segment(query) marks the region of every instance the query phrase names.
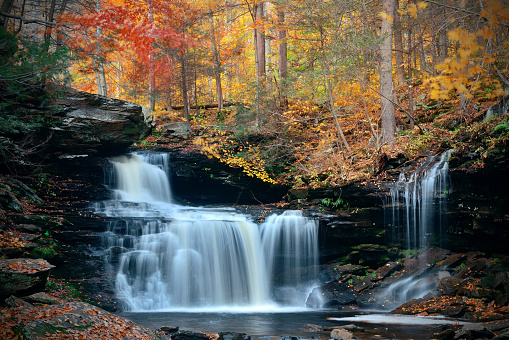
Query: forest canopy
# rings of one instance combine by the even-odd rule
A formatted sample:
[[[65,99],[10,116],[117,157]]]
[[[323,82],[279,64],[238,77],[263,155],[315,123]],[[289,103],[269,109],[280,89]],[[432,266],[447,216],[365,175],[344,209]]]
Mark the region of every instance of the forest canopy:
[[[31,91],[54,81],[81,90],[137,103],[146,107],[153,117],[156,132],[144,144],[155,143],[166,122],[183,122],[191,128],[194,144],[204,152],[265,181],[318,186],[368,178],[379,171],[381,156],[410,158],[426,150],[443,150],[455,146],[451,140],[479,119],[480,114],[507,94],[509,87],[509,3],[505,0],[385,0],[381,1],[351,0],[229,0],[2,0],[0,22],[2,29],[0,85],[4,102],[0,108],[7,115],[15,97],[43,98]],[[498,139],[508,136],[497,134]]]

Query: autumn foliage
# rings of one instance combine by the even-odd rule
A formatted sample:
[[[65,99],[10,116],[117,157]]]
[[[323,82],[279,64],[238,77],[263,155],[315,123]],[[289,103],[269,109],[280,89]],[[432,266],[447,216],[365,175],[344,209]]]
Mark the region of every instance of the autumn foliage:
[[[445,148],[445,139],[453,138],[461,124],[467,125],[505,94],[509,85],[508,43],[509,8],[501,0],[477,1],[448,0],[440,2],[399,0],[393,13],[385,13],[380,2],[333,2],[292,0],[267,3],[252,0],[227,2],[214,0],[204,2],[135,0],[101,0],[94,6],[62,15],[62,22],[74,28],[67,43],[80,57],[72,66],[73,86],[89,91],[97,91],[102,66],[108,95],[154,107],[155,123],[185,120],[200,137],[195,144],[203,152],[269,182],[277,181],[298,185],[329,185],[370,178],[375,172],[377,157],[384,153],[412,157],[426,149],[436,150]],[[380,100],[388,95],[381,93],[379,69],[381,34],[379,29],[382,21],[393,23],[392,67],[394,90],[388,99],[394,103],[398,138],[389,144],[382,144]],[[218,92],[223,100],[235,105],[222,109],[200,109],[200,105],[218,103]],[[248,146],[244,144],[249,135],[266,135]],[[283,76],[280,72],[282,58],[286,59],[288,70]],[[264,46],[264,70],[260,69],[260,47]],[[264,44],[256,43],[255,39],[263,39]]]

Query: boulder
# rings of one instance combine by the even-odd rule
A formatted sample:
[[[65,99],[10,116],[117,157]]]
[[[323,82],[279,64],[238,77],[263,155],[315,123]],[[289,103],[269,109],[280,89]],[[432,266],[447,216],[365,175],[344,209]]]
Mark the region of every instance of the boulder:
[[[445,277],[441,279],[437,287],[438,293],[441,295],[447,295],[451,296],[455,295],[458,290],[459,285],[461,284],[461,280],[456,277],[452,276],[448,276],[450,277]]]
[[[62,98],[50,104],[48,109],[63,117],[61,123],[53,128],[48,143],[49,154],[62,158],[70,158],[88,155],[107,156],[121,153],[135,141],[147,135],[151,129],[145,122],[141,106],[136,104],[84,92],[69,90],[67,94]]]
[[[333,282],[314,289],[313,290],[306,301],[306,305],[311,308],[330,307],[335,307],[339,308],[345,306],[349,306],[357,304],[356,297],[356,293],[354,289],[349,284],[344,283]]]
[[[172,334],[171,337],[172,340],[209,340],[209,339],[208,335],[204,333],[200,333],[189,331],[179,331],[177,332]]]
[[[161,134],[157,141],[160,143],[164,143],[177,142],[188,139],[191,134],[190,126],[185,122],[171,122],[157,127],[155,130]]]
[[[41,291],[44,289],[50,270],[55,267],[42,259],[31,259],[17,258],[19,259],[0,260],[0,298],[3,299],[8,296],[12,295],[19,296],[23,296],[32,293]]]
[[[50,296],[43,292],[38,292],[22,298],[23,300],[32,304],[33,304],[54,305],[63,303],[63,300],[56,298]]]
[[[20,201],[19,201],[9,185],[2,183],[0,183],[0,205],[3,209],[7,209],[20,213],[24,212],[24,209]]]
[[[347,340],[354,339],[353,333],[343,328],[339,328],[337,329],[333,329],[330,336],[332,339],[339,340]]]

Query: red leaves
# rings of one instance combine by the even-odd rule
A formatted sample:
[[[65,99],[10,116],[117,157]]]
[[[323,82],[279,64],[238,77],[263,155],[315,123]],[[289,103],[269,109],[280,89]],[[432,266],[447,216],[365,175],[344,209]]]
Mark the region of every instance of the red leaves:
[[[47,261],[43,260],[21,259],[15,261],[8,260],[11,262],[7,262],[2,267],[1,265],[0,270],[5,272],[16,273],[30,274],[51,269],[53,267]]]

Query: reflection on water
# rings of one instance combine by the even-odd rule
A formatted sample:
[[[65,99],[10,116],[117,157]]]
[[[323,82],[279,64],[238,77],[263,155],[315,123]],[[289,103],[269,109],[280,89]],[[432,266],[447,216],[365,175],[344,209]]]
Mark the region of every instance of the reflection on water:
[[[186,330],[211,334],[222,332],[235,332],[244,333],[254,338],[293,336],[305,339],[329,339],[332,328],[350,324],[355,324],[365,329],[362,331],[357,331],[353,334],[358,338],[365,339],[429,339],[433,337],[435,325],[409,324],[383,324],[384,320],[388,320],[395,316],[389,315],[380,315],[378,321],[376,320],[372,323],[359,322],[351,320],[339,321],[330,318],[352,317],[361,314],[352,312],[326,311],[312,311],[308,311],[288,313],[176,313],[124,313],[120,315],[141,325],[155,329],[165,326],[179,326],[181,330]],[[304,325],[319,325],[327,329],[321,332],[311,331]],[[416,322],[420,320],[416,317]]]

